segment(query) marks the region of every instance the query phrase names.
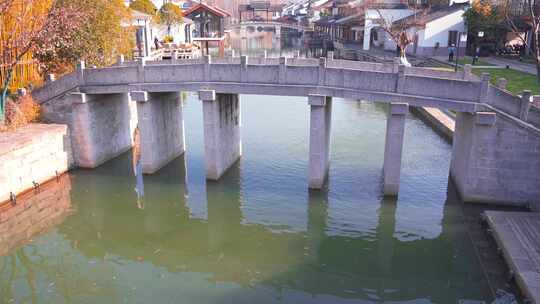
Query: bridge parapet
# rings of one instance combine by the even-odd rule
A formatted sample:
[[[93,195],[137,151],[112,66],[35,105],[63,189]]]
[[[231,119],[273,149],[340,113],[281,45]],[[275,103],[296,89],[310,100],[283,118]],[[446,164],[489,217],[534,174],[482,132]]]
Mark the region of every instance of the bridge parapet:
[[[523,115],[521,99],[505,90],[488,84],[488,80],[470,76],[470,72],[454,72],[415,67],[404,67],[400,92],[397,87],[398,78],[397,63],[377,63],[330,59],[326,61],[323,67],[318,59],[295,58],[274,58],[256,57],[248,58],[243,69],[241,57],[215,58],[205,63],[205,58],[138,62],[122,61],[110,67],[98,68],[84,68],[48,83],[33,92],[34,97],[41,102],[45,102],[68,92],[79,90],[90,93],[124,93],[134,90],[143,90],[163,92],[171,89],[195,91],[203,87],[212,87],[223,93],[237,93],[303,96],[310,94],[324,93],[328,96],[372,100],[382,102],[407,102],[414,106],[431,106],[466,112],[474,112],[493,108],[518,119]],[[539,109],[533,106],[528,109],[530,123],[540,127]]]
[[[212,91],[221,101],[216,103],[204,98],[205,140],[216,139],[208,142],[207,163],[215,163],[218,170],[206,176],[218,178],[241,154],[239,103],[238,94],[284,95],[310,97],[310,148],[310,187],[322,188],[327,170],[331,113],[330,100],[335,97],[357,100],[368,100],[391,104],[388,121],[384,171],[385,175],[384,193],[388,195],[398,195],[400,166],[405,117],[408,106],[426,106],[450,109],[457,112],[456,127],[453,142],[451,173],[461,195],[467,201],[476,201],[524,203],[539,198],[540,142],[540,109],[531,103],[530,91],[516,97],[503,88],[498,88],[489,84],[489,75],[473,78],[469,70],[457,73],[419,68],[408,68],[398,63],[367,63],[323,58],[315,59],[293,58],[249,58],[245,56],[214,59],[206,56],[199,59],[161,61],[119,62],[112,67],[86,69],[82,64],[77,71],[47,84],[32,93],[42,101],[59,100],[44,106],[54,112],[56,103],[74,113],[59,118],[70,124],[80,166],[93,167],[128,149],[133,127],[138,123],[146,131],[141,137],[162,149],[155,156],[150,148],[146,148],[147,172],[152,172],[183,151],[183,135],[181,107],[177,97],[181,91]],[[87,102],[73,102],[77,94],[64,93],[78,90],[92,98],[82,98]],[[173,126],[174,132],[166,128],[158,130],[157,126]],[[111,137],[119,145],[110,145]],[[145,101],[134,105],[133,100]],[[68,98],[57,98],[62,94]]]

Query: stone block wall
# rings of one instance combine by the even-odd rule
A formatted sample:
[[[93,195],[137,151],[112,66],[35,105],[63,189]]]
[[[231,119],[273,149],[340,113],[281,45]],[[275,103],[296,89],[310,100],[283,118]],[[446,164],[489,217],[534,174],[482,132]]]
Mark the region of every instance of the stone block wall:
[[[185,145],[181,92],[174,93],[148,93],[148,101],[137,103],[138,122],[141,136],[141,158],[144,174],[152,174],[185,152]]]
[[[476,114],[459,113],[457,116],[451,165],[451,175],[463,200],[469,202],[484,202],[517,205],[530,204],[537,210],[540,206],[540,136],[538,132],[513,118],[495,113],[482,117],[482,113]]]
[[[239,96],[235,94],[216,94],[212,91],[207,91],[208,94],[199,93],[200,98],[203,100],[203,108],[205,152],[206,174],[207,179],[214,180],[219,179],[226,170],[240,158],[242,154],[241,141],[241,113]],[[211,97],[201,95],[212,95]]]
[[[136,111],[136,103],[131,101],[128,94],[105,94],[101,95],[86,95],[86,100],[83,102],[74,102],[73,107],[72,122],[70,126],[72,134],[73,147],[75,163],[79,166],[85,168],[94,168],[130,149],[133,144],[133,131],[137,120]]]
[[[17,198],[17,204],[13,205],[8,202],[0,205],[0,256],[4,255],[15,248],[23,245],[29,239],[62,222],[71,211],[71,199],[70,195],[71,185],[70,176],[64,175],[41,186],[38,191],[32,191]]]
[[[33,182],[42,183],[55,177],[56,173],[61,174],[65,172],[73,165],[73,161],[71,143],[67,125],[41,124],[31,124],[16,131],[2,134],[0,138],[0,203],[10,199],[10,192],[17,194],[33,188]]]
[[[42,117],[47,123],[67,124],[70,131],[75,165],[86,168],[94,168],[105,162],[130,149],[133,144],[133,132],[137,122],[136,102],[130,100],[129,94],[97,94],[93,95],[74,92],[61,96],[42,104]]]

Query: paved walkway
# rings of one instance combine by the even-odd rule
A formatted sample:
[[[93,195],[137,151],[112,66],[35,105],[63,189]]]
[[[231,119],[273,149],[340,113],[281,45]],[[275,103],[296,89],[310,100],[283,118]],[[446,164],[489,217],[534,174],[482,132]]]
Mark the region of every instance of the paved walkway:
[[[518,285],[530,303],[540,303],[540,214],[529,212],[514,212],[486,211],[485,213],[487,222],[493,232],[496,242],[502,250],[503,255],[508,265],[513,272]]]
[[[506,67],[507,65],[512,69],[531,74],[536,75],[536,69],[535,65],[526,63],[520,62],[516,60],[506,59],[495,57],[486,57],[480,59],[491,64],[498,65],[496,66]]]

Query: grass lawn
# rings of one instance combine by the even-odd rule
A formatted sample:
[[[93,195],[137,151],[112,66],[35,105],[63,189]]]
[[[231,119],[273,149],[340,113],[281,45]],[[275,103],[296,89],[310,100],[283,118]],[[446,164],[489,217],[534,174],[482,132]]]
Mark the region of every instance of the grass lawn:
[[[458,60],[458,64],[463,65],[467,64],[471,64],[472,66],[472,58],[470,57],[466,57]],[[494,65],[481,60],[476,61],[478,62],[472,67],[477,66],[492,66]]]
[[[503,69],[472,69],[472,72],[477,75],[481,75],[481,73],[486,72],[491,75],[491,83],[496,85],[499,78],[506,78],[508,82],[507,86],[507,90],[515,94],[521,94],[523,90],[531,90],[534,95],[540,94],[540,88],[537,82],[537,77],[534,75],[515,70],[502,68]]]
[[[515,60],[513,61],[524,63],[532,64],[536,64],[535,60],[534,58],[529,56],[523,57],[521,61],[519,61],[519,58],[515,56],[496,56],[503,59]]]

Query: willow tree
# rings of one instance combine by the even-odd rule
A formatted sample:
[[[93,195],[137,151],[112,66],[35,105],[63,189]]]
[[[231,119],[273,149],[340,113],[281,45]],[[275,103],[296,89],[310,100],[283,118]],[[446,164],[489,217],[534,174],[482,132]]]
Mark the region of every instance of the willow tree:
[[[152,16],[156,14],[157,10],[156,6],[149,0],[135,0],[130,4],[129,8]]]
[[[68,35],[79,27],[81,23],[83,13],[74,9],[71,5],[59,6],[57,0],[0,0],[0,63],[2,67],[2,79],[0,97],[0,123],[3,123],[5,118],[5,106],[7,99],[8,89],[13,77],[14,70],[24,57],[34,52],[44,49],[55,47],[54,43],[60,41],[60,38]]]
[[[183,23],[183,14],[181,8],[174,4],[169,2],[165,4],[160,8],[159,13],[160,21],[167,26],[167,31],[170,36],[170,31],[172,26]]]

